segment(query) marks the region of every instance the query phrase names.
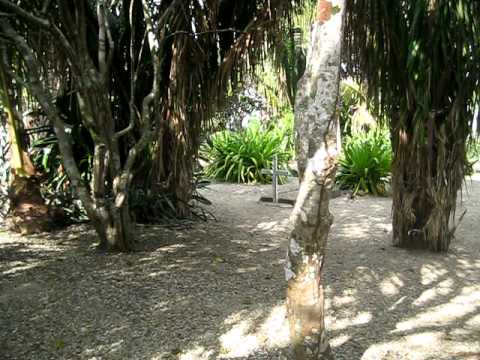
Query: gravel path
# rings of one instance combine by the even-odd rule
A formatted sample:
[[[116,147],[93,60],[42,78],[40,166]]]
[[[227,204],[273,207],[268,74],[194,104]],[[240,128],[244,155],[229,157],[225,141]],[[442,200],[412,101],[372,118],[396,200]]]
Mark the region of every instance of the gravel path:
[[[87,225],[78,226],[53,234],[24,238],[6,232],[0,233],[0,359],[146,359],[183,360],[227,358],[242,359],[279,359],[280,350],[288,340],[284,304],[285,284],[283,270],[290,207],[258,203],[260,195],[268,195],[269,187],[216,184],[204,190],[204,195],[214,202],[212,209],[219,221],[199,224],[188,230],[176,231],[154,226],[138,227],[143,251],[131,254],[105,255],[96,252],[93,244],[94,234]],[[468,209],[450,253],[442,255],[397,249],[391,246],[390,200],[383,198],[336,198],[331,202],[335,220],[330,239],[326,267],[327,325],[337,360],[389,360],[406,359],[413,360],[480,359],[480,178],[468,183],[462,206]],[[294,185],[281,186],[282,196],[295,198]]]

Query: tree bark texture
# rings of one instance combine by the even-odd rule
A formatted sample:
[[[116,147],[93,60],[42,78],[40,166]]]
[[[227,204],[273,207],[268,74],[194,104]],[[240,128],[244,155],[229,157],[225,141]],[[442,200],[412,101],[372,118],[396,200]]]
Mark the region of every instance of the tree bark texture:
[[[452,126],[447,118],[437,119],[433,118],[426,120],[429,137],[427,141],[413,130],[403,127],[394,127],[392,131],[392,141],[394,148],[394,157],[392,173],[393,207],[392,206],[393,241],[394,246],[416,249],[426,249],[437,252],[447,251],[452,240],[457,226],[455,222],[455,209],[457,198],[457,194],[461,187],[464,176],[465,166],[465,145],[468,134],[457,127]]]
[[[295,110],[295,119],[299,175],[301,180],[299,194],[291,218],[293,228],[290,235],[287,255],[286,276],[288,283],[287,304],[292,347],[289,351],[288,357],[296,360],[319,359],[332,359],[333,357],[326,335],[324,323],[324,304],[322,270],[324,262],[328,235],[333,218],[329,211],[330,194],[334,181],[336,167],[337,141],[336,133],[338,118],[337,108],[339,89],[344,1],[330,1],[319,0],[318,5],[317,18],[312,30],[306,70],[298,86]]]

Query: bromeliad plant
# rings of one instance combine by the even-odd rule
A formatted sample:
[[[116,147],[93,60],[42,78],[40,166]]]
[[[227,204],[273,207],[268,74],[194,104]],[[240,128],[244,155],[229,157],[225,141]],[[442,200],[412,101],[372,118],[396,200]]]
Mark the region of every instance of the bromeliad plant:
[[[339,160],[339,165],[336,178],[337,184],[343,189],[353,190],[353,194],[362,193],[370,193],[376,195],[385,195],[387,191],[390,180],[390,175],[392,163],[392,153],[391,146],[387,131],[382,131],[378,130],[367,133],[352,135],[346,139],[342,154]]]
[[[208,165],[205,167],[204,172],[207,177],[224,181],[250,183],[265,183],[270,181],[270,176],[261,173],[261,169],[269,169],[272,165],[272,158],[276,154],[278,158],[278,164],[279,168],[286,168],[288,160],[291,158],[291,152],[288,151],[289,138],[283,130],[277,128],[263,129],[259,122],[254,121],[245,129],[239,132],[224,131],[214,134],[205,145],[201,148],[201,156],[208,161]]]

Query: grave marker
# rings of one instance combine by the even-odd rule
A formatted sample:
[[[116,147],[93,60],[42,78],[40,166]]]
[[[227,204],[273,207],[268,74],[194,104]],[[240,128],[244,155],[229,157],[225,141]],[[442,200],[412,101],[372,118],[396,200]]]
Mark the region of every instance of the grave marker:
[[[261,169],[261,174],[268,175],[272,175],[272,191],[273,195],[272,198],[266,197],[261,197],[259,201],[265,202],[280,203],[284,203],[294,205],[295,200],[285,199],[278,199],[278,176],[290,176],[290,172],[288,170],[284,170],[278,169],[278,159],[275,153],[272,160],[272,169]]]

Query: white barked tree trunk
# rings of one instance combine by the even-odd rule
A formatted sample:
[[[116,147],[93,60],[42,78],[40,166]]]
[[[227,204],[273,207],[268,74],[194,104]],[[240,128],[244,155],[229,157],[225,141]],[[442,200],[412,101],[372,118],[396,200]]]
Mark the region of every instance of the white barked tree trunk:
[[[322,272],[325,256],[328,235],[333,218],[329,211],[329,200],[336,172],[338,105],[341,55],[343,31],[344,0],[319,0],[317,4],[317,15],[312,28],[306,70],[298,86],[295,110],[295,118],[298,166],[300,179],[300,189],[291,218],[293,227],[289,239],[286,269],[286,277],[288,282],[287,303],[291,341],[291,347],[288,351],[288,358],[297,360],[318,359],[334,359],[326,336],[324,322],[324,302]]]

